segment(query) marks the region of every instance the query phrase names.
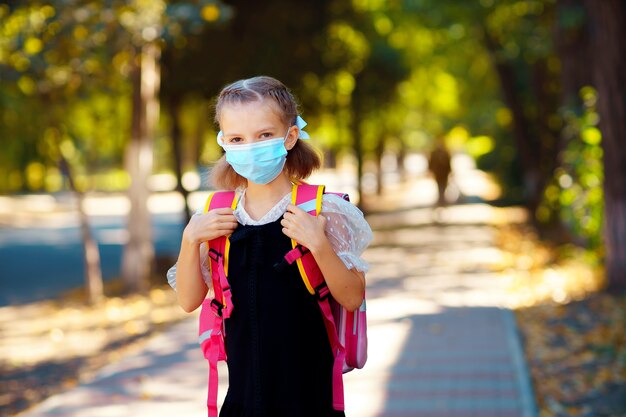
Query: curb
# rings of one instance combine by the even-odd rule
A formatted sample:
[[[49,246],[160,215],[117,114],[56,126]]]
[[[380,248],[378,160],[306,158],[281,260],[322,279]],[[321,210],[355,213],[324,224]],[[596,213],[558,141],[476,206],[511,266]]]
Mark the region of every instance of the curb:
[[[523,417],[538,417],[538,409],[535,399],[533,387],[523,351],[521,339],[513,311],[509,309],[503,309],[503,317],[507,331],[507,341],[512,357],[514,365],[516,369],[517,381],[520,390],[523,413]]]

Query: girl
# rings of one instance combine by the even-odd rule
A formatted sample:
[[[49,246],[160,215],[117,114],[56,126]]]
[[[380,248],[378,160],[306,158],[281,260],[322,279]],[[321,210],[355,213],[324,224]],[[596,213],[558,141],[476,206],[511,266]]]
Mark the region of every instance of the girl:
[[[270,77],[262,76],[236,82],[224,88],[217,99],[215,119],[221,130],[217,138],[225,153],[213,169],[212,180],[217,189],[239,190],[240,196],[236,210],[225,208],[194,215],[184,230],[178,262],[168,273],[168,281],[177,291],[178,302],[186,312],[192,312],[201,305],[212,285],[208,268],[206,241],[230,234],[229,281],[234,309],[226,323],[229,388],[220,413],[220,417],[317,417],[344,416],[343,412],[332,408],[332,353],[320,311],[315,298],[308,293],[295,265],[279,272],[273,267],[291,248],[291,237],[311,251],[325,278],[332,296],[348,310],[353,311],[361,305],[365,285],[364,276],[368,265],[359,257],[372,238],[372,232],[359,209],[334,194],[323,195],[321,214],[313,217],[291,203],[292,182],[304,179],[320,166],[319,156],[304,140],[309,136],[302,129],[306,124],[298,115],[295,99],[281,82]],[[277,329],[290,336],[288,341],[298,341],[297,347],[276,337]]]

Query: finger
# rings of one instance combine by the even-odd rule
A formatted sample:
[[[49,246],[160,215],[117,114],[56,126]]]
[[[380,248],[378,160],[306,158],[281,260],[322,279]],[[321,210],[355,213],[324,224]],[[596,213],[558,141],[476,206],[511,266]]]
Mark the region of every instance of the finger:
[[[295,205],[291,204],[289,204],[287,208],[287,211],[294,214],[300,214],[305,213],[304,210],[303,210]]]
[[[222,223],[218,225],[217,225],[212,229],[214,230],[234,230],[237,226],[237,224],[235,223]]]
[[[216,239],[222,236],[226,236],[232,233],[230,232],[232,231],[228,231],[224,230],[226,231],[215,231],[210,234],[203,235],[200,237],[200,241],[204,242],[208,242],[212,240]]]
[[[230,233],[234,231],[237,227],[237,224],[227,223],[220,225],[214,229],[212,230],[218,230],[222,231],[226,230]]]
[[[231,215],[220,215],[216,217],[215,216],[215,220],[219,222],[226,222],[228,223],[233,222],[237,222],[237,220],[235,216]]]
[[[234,231],[233,230],[227,229],[223,229],[219,230],[215,230],[211,235],[208,235],[210,239],[213,239],[221,236],[225,236],[230,234]]]
[[[232,222],[237,220],[235,216],[231,214],[213,214],[213,213],[205,218],[209,221],[222,222]]]
[[[293,239],[293,235],[290,230],[291,229],[286,228],[285,226],[282,230],[283,234],[284,234],[288,237]]]
[[[221,208],[217,208],[209,211],[217,214],[231,214],[233,213],[233,209],[228,207],[225,207]]]
[[[223,223],[219,225],[218,225],[213,229],[216,230],[231,230],[231,231],[236,229],[238,225],[237,223]]]

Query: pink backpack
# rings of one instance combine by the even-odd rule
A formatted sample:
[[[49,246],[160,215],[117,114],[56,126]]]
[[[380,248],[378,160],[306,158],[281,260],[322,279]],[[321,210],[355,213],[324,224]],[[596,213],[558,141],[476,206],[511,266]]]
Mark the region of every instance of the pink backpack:
[[[364,366],[367,358],[367,330],[365,297],[360,308],[353,312],[348,312],[332,298],[319,268],[310,251],[292,239],[292,250],[285,255],[282,265],[296,262],[306,288],[317,299],[334,356],[333,377],[333,407],[337,410],[345,410],[342,374],[356,368],[360,369]],[[209,417],[218,417],[217,402],[218,380],[217,361],[226,360],[224,340],[225,336],[224,319],[229,318],[233,308],[230,289],[227,278],[228,268],[229,238],[227,236],[208,241],[211,275],[215,295],[213,299],[205,299],[200,312],[199,325],[199,342],[209,365],[209,375],[207,404]],[[300,183],[293,186],[292,203],[298,206],[312,215],[319,215],[321,208],[325,186]],[[236,209],[238,198],[234,191],[213,192],[207,200],[204,212],[217,208],[230,207]],[[343,198],[349,200],[347,194],[338,194]]]

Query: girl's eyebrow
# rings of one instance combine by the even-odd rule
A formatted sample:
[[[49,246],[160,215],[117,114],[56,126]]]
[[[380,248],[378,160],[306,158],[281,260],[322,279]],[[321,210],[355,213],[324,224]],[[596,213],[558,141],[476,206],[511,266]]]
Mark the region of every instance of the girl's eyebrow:
[[[269,131],[274,131],[276,128],[272,126],[271,126],[260,129],[256,132],[257,134]]]
[[[274,131],[277,129],[276,128],[272,126],[269,126],[262,129],[260,129],[254,134],[258,134],[269,131]],[[244,136],[243,134],[237,133],[223,132],[223,136],[225,137],[238,136]]]

